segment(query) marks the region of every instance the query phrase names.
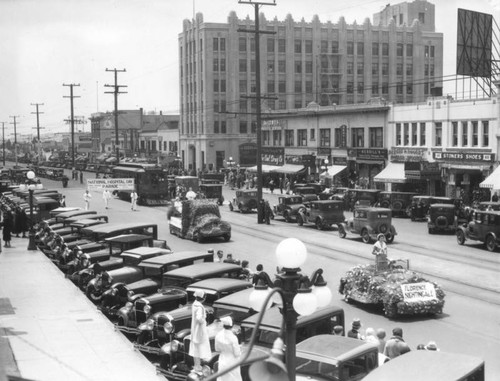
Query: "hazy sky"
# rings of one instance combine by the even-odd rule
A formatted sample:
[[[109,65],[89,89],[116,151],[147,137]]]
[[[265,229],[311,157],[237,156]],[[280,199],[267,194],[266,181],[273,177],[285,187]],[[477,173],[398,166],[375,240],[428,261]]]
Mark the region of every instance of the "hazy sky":
[[[182,20],[192,18],[194,13],[202,12],[205,22],[226,22],[230,12],[235,11],[239,18],[254,17],[254,7],[236,0],[0,0],[0,123],[5,122],[6,139],[13,135],[13,120],[10,116],[19,116],[17,130],[21,134],[36,134],[36,119],[34,103],[41,103],[40,125],[46,128],[41,133],[52,131],[70,131],[64,121],[70,114],[69,88],[62,84],[81,84],[74,88],[74,104],[75,116],[89,117],[92,112],[113,110],[113,95],[104,92],[114,90],[103,85],[114,85],[114,74],[105,69],[126,69],[125,73],[118,73],[118,84],[129,86],[121,90],[129,92],[119,96],[119,109],[137,109],[141,107],[146,111],[162,111],[166,114],[179,113],[178,84],[178,35],[182,30]],[[360,23],[385,7],[388,0],[276,0],[276,5],[263,7],[260,11],[269,19],[277,18],[282,21],[290,13],[296,22],[304,18],[308,23],[316,13],[322,22],[331,21],[336,23],[342,15],[348,24],[355,22]],[[436,7],[436,31],[444,34],[445,50],[444,75],[455,74],[455,56],[457,7],[491,14],[500,21],[500,0],[430,0]],[[88,122],[83,129],[91,131]]]

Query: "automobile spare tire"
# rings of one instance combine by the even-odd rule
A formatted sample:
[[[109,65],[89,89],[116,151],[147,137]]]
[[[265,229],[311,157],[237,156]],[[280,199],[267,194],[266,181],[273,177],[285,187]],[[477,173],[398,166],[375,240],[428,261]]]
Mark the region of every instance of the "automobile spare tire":
[[[403,203],[400,201],[395,201],[393,204],[393,209],[397,211],[399,211],[403,209]]]
[[[440,227],[446,227],[448,223],[447,218],[444,216],[438,216],[436,219],[436,225]]]
[[[389,208],[390,204],[391,203],[387,200],[383,200],[380,205],[381,207],[385,208]]]
[[[386,224],[381,224],[379,227],[380,232],[384,234],[388,232],[389,228],[388,230],[388,225]]]

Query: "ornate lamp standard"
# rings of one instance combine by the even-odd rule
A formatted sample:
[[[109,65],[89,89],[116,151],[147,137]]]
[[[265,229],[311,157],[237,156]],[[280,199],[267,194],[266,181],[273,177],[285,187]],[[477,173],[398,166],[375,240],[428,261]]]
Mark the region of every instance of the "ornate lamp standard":
[[[35,189],[41,189],[43,188],[42,184],[37,183],[35,180],[35,173],[32,171],[28,171],[26,175],[27,178],[24,185],[23,183],[20,188],[23,189],[28,189],[29,193],[30,218],[29,242],[27,250],[37,250],[35,242],[34,220],[33,215],[33,194]]]

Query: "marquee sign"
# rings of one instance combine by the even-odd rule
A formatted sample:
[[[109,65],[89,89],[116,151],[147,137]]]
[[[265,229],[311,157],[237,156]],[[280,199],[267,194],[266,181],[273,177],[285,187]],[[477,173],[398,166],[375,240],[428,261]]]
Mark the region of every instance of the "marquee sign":
[[[463,152],[433,152],[433,159],[441,161],[457,161],[490,162],[494,161],[495,155],[490,153]]]
[[[87,188],[90,190],[101,190],[106,189],[110,191],[119,190],[135,190],[135,182],[133,178],[109,178],[107,179],[87,179]]]

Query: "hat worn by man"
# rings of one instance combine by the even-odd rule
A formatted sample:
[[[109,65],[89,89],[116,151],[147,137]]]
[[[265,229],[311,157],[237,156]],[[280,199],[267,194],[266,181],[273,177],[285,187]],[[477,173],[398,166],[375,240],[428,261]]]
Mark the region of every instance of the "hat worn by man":
[[[205,292],[203,290],[199,290],[199,289],[194,291],[194,297],[197,298],[203,299],[205,295]]]
[[[403,332],[402,328],[397,327],[392,330],[393,335],[396,336],[402,337],[403,336]]]
[[[383,233],[379,233],[377,236],[377,240],[379,240],[381,238],[385,238],[385,235]]]
[[[358,329],[361,327],[361,323],[359,318],[355,318],[354,320],[353,318],[352,326],[353,328]]]
[[[436,343],[434,341],[430,341],[425,347],[426,350],[431,351],[439,351],[439,350]]]
[[[233,321],[231,317],[229,316],[224,316],[226,317],[222,317],[220,320],[222,324],[225,328],[231,328],[233,325]]]

